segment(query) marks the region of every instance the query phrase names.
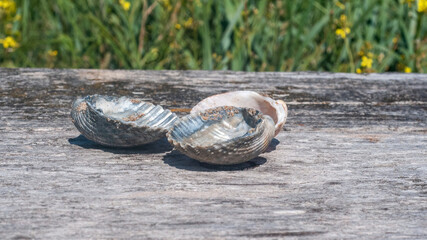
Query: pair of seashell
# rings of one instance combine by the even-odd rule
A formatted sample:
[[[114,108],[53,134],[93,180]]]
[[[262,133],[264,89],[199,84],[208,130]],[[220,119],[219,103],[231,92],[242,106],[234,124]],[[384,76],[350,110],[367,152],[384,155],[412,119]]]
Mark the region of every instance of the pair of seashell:
[[[73,122],[79,131],[87,138],[102,145],[114,147],[132,147],[155,141],[167,135],[169,142],[178,150],[184,154],[199,161],[214,164],[235,164],[244,162],[256,157],[266,150],[272,139],[280,132],[287,118],[287,108],[285,103],[280,100],[276,101],[252,91],[236,91],[215,95],[202,100],[192,109],[190,114],[179,119],[177,115],[166,109],[140,100],[123,97],[118,98],[109,96],[93,95],[77,99],[73,104],[71,115]]]

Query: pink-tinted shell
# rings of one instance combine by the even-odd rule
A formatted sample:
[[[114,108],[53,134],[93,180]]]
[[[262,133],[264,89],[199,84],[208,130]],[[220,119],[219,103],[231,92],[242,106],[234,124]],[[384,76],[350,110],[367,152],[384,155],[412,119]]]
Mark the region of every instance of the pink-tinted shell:
[[[268,97],[263,96],[255,92],[251,91],[235,91],[214,95],[204,99],[192,108],[191,113],[196,113],[210,108],[222,106],[233,106],[238,107],[253,108],[260,111],[264,114],[270,116],[274,120],[275,126],[275,136],[279,133],[286,121],[288,110],[286,105],[284,101],[280,100],[274,100]]]

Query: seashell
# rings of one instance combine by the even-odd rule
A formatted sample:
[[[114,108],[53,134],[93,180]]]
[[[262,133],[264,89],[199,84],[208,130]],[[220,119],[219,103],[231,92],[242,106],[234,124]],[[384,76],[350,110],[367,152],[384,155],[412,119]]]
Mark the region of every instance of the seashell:
[[[288,111],[285,102],[281,100],[276,101],[268,97],[264,97],[257,93],[252,91],[234,91],[221,94],[214,95],[204,99],[192,108],[191,113],[195,113],[211,108],[221,106],[233,106],[238,107],[253,108],[260,111],[264,114],[270,116],[274,120],[275,124],[275,136],[279,133],[286,121]]]
[[[214,164],[219,164],[224,165],[241,163],[256,157],[260,154],[265,151],[271,141],[274,137],[275,125],[271,117],[251,108],[240,108],[228,106],[218,107],[191,114],[181,118],[167,134],[169,142],[178,150],[184,154],[199,161]]]
[[[145,144],[162,138],[173,125],[178,118],[175,114],[170,111],[163,108],[141,100],[124,97],[117,97],[97,95],[93,95],[82,98],[78,98],[73,104],[71,114],[73,122],[79,131],[87,138],[102,145],[116,147],[130,147]]]

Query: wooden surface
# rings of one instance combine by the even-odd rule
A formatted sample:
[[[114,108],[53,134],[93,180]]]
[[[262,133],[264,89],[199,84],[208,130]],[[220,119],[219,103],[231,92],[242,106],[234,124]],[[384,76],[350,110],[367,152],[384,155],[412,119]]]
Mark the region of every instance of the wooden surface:
[[[219,239],[274,238],[341,239],[427,239],[427,75],[415,74],[375,74],[369,75],[314,73],[262,73],[183,71],[110,71],[88,70],[0,69],[0,239],[191,239],[198,238]],[[142,98],[183,114],[200,100],[215,93],[243,89],[249,89],[287,101],[289,108],[289,118],[284,130],[274,139],[267,152],[248,163],[226,167],[217,167],[198,163],[173,150],[165,140],[134,149],[113,149],[98,146],[82,137],[71,122],[69,115],[71,103],[76,97],[91,94],[128,95]]]

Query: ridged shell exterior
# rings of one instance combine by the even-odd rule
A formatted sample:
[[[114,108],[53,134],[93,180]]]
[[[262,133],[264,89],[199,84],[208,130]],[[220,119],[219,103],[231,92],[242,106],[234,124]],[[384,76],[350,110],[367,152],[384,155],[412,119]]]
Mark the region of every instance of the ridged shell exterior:
[[[269,116],[265,115],[254,109],[230,107],[218,107],[182,117],[167,134],[169,142],[178,150],[184,154],[192,158],[206,163],[226,165],[245,162],[256,157],[266,150],[274,135],[274,122]]]
[[[165,136],[167,132],[173,125],[178,118],[175,114],[158,106],[136,99],[132,99],[125,97],[116,97],[97,95],[93,95],[78,99],[73,103],[71,114],[72,120],[77,129],[87,138],[102,145],[114,147],[129,147],[141,145],[155,141]]]
[[[191,113],[195,113],[211,108],[222,106],[233,106],[238,107],[253,108],[261,112],[265,115],[269,115],[273,119],[275,123],[275,136],[280,132],[286,122],[288,110],[286,105],[284,101],[280,100],[274,100],[268,97],[263,96],[255,92],[251,91],[234,91],[232,92],[228,92],[211,96],[200,101],[191,111]]]

